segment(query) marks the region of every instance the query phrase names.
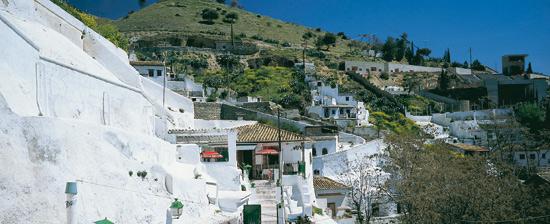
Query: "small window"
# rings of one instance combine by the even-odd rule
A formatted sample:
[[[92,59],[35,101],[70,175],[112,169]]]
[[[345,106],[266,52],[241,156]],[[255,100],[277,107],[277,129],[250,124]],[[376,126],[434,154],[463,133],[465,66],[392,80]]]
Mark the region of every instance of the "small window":
[[[157,76],[162,76],[162,70],[157,70]]]
[[[347,95],[345,98],[346,101],[349,101],[350,99],[349,95],[348,97]]]
[[[362,68],[359,68],[359,71],[362,71]]]
[[[519,158],[520,160],[524,160],[525,158],[525,154],[519,154]]]
[[[334,115],[336,114],[336,110],[333,109],[331,112],[333,116]]]
[[[316,148],[314,146],[312,149],[312,154],[314,157],[317,156]]]
[[[328,154],[328,149],[327,148],[323,148],[322,151],[323,156],[324,155]]]
[[[541,156],[542,159],[545,159],[546,157],[546,153],[542,153]]]
[[[192,98],[192,101],[195,102],[198,100],[196,98]]]
[[[148,69],[148,76],[150,77],[154,77],[154,69]]]
[[[314,175],[320,175],[320,171],[316,169],[315,171],[314,169]]]
[[[536,159],[536,155],[534,154],[530,154],[529,156],[531,160],[535,160]]]
[[[320,86],[318,87],[322,86],[322,82],[317,82],[317,86]]]
[[[375,67],[371,67],[371,71],[377,71],[377,68]]]

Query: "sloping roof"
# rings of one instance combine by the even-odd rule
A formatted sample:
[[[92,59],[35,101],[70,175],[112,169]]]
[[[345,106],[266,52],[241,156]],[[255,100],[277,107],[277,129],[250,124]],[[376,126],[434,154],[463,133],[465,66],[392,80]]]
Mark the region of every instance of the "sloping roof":
[[[206,143],[213,144],[227,144],[228,139],[226,135],[184,135],[180,136],[176,136],[176,142],[182,144],[208,144]]]
[[[130,64],[133,66],[162,66],[164,65],[163,62],[157,61],[130,61]]]
[[[278,129],[274,127],[268,125],[257,123],[257,124],[241,126],[236,128],[238,132],[238,136],[237,143],[253,143],[278,142]],[[281,129],[281,142],[286,142],[305,141],[309,139],[299,134],[284,130]]]
[[[327,177],[315,175],[313,179],[313,184],[315,189],[318,190],[341,190],[348,189],[349,187],[339,182],[333,180]]]

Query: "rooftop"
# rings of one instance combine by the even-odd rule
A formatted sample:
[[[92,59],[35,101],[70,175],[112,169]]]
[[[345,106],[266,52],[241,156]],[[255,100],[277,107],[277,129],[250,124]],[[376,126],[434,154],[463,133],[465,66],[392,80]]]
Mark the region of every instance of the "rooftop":
[[[268,125],[257,123],[257,124],[241,126],[236,128],[238,132],[238,136],[237,143],[257,143],[278,142],[278,129],[274,127]],[[288,142],[307,141],[308,139],[300,134],[295,133],[281,129],[281,142]]]
[[[130,61],[130,64],[133,66],[164,66],[164,63],[160,61]]]
[[[349,187],[341,183],[331,179],[327,177],[315,175],[313,179],[313,183],[315,191],[316,190],[342,190],[349,189]]]

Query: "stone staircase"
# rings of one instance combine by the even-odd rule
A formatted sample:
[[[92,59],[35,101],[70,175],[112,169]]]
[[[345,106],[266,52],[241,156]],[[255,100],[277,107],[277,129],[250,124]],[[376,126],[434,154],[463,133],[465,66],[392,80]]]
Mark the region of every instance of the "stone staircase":
[[[251,182],[255,184],[255,188],[252,188],[252,194],[250,200],[250,204],[261,204],[261,214],[262,224],[266,223],[269,224],[277,224],[277,202],[278,204],[277,195],[277,188],[275,183],[272,183],[265,180],[255,180]]]

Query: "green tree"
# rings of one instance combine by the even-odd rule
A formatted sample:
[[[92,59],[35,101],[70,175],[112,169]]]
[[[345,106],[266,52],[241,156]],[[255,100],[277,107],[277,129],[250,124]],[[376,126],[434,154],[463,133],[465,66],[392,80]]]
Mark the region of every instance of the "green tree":
[[[548,198],[536,197],[536,193],[526,186],[511,172],[510,167],[505,164],[494,162],[489,157],[475,156],[465,156],[453,151],[451,147],[443,143],[427,145],[426,138],[410,133],[403,133],[388,136],[385,140],[388,145],[387,151],[389,158],[384,169],[391,174],[391,178],[386,185],[386,191],[391,198],[401,206],[403,213],[400,218],[403,223],[496,223],[502,220],[528,220],[528,218],[549,214],[550,210]],[[540,219],[531,221],[535,223],[547,223]],[[527,221],[517,223],[531,223]]]
[[[479,71],[485,71],[485,69],[484,65],[481,64],[479,60],[475,59],[472,63],[471,65],[471,69]]]
[[[406,48],[404,57],[406,58],[409,64],[413,64],[412,63],[414,56],[414,51],[413,44],[411,41],[411,46]]]
[[[395,58],[397,61],[401,61],[406,56],[406,52],[408,49],[408,37],[407,33],[403,33],[400,38],[397,39],[396,46],[396,54]]]
[[[382,57],[384,60],[389,62],[394,60],[397,54],[396,47],[395,39],[392,37],[388,37],[386,41],[382,47],[383,56]]]
[[[526,73],[528,74],[532,74],[533,72],[531,64],[531,61],[530,63],[529,61],[528,66]]]
[[[451,63],[451,61],[450,50],[447,48],[444,53],[443,58],[443,62],[450,63]]]
[[[545,113],[541,107],[540,107],[535,103],[523,103],[517,106],[515,113],[519,121],[523,124],[532,129],[533,129],[537,130],[542,128],[542,125],[544,121],[544,115]]]
[[[450,86],[451,79],[447,72],[444,69],[441,73],[441,74],[438,81],[439,81],[439,89],[442,90],[448,90]]]
[[[235,12],[229,12],[231,13],[227,13],[224,18],[223,21],[230,24],[230,29],[232,45],[234,48],[234,32],[233,25],[239,18],[238,14]]]
[[[203,9],[201,13],[202,18],[207,21],[207,24],[213,24],[213,20],[215,20],[219,18],[219,15],[217,11],[213,9],[207,8],[205,9]]]
[[[317,43],[316,43],[318,47],[323,46],[327,46],[327,51],[330,47],[330,45],[332,45],[336,43],[336,39],[337,39],[336,35],[335,35],[331,33],[326,33],[326,34],[318,38]]]
[[[463,68],[469,68],[469,65],[467,61],[464,61]]]

